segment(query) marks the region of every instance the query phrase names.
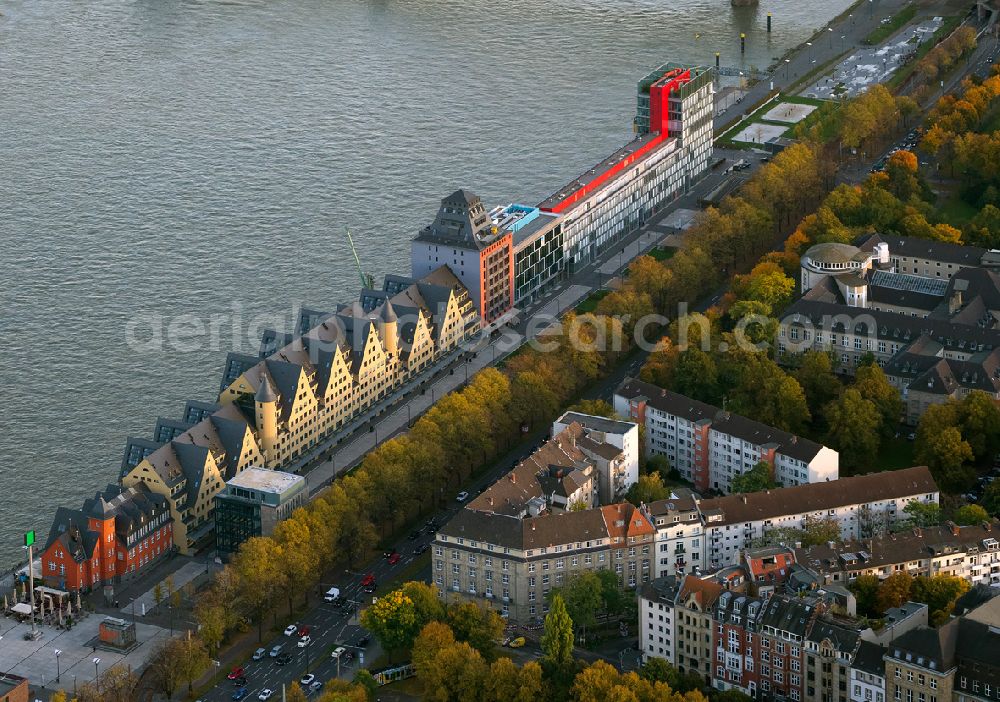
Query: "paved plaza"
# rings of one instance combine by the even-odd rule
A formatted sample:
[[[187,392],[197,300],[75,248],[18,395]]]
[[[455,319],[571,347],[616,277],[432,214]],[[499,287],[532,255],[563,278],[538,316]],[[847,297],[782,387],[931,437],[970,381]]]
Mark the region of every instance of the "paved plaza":
[[[835,66],[831,72],[821,77],[802,92],[803,96],[824,99],[836,99],[853,97],[863,92],[871,85],[887,81],[891,75],[915,53],[922,42],[930,40],[932,36],[943,24],[943,17],[934,17],[905,28],[893,36],[883,46],[866,48],[853,53]]]
[[[731,138],[734,142],[739,142],[757,144],[763,145],[772,139],[782,136],[788,129],[788,125],[776,125],[754,122],[747,125]]]
[[[689,228],[700,211],[686,208],[677,208],[661,221],[660,224],[653,227],[656,231],[685,230]]]
[[[795,124],[806,118],[810,114],[817,108],[813,105],[787,102],[781,102],[773,107],[766,113],[762,116],[762,120],[774,122],[780,122],[788,124]]]
[[[11,618],[0,619],[0,670],[28,678],[33,686],[60,687],[71,691],[75,685],[95,679],[94,657],[101,659],[96,669],[101,672],[118,663],[125,663],[135,669],[140,668],[160,640],[169,636],[168,630],[138,621],[135,628],[139,646],[126,655],[100,649],[95,652],[89,643],[98,636],[99,625],[106,617],[99,614],[91,614],[68,630],[36,625],[43,632],[40,639],[32,641],[24,640],[24,634],[30,631],[30,624],[17,622]],[[58,670],[60,681],[56,683],[57,671],[56,650],[60,650]]]

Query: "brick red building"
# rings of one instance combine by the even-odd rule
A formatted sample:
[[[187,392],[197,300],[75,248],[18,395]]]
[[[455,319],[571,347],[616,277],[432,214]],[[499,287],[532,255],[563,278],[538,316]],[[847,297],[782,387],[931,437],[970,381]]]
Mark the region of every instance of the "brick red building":
[[[81,510],[58,508],[41,558],[43,580],[46,585],[69,591],[88,590],[127,579],[173,549],[172,521],[166,499],[140,486],[125,488],[110,484],[104,491],[85,501]]]

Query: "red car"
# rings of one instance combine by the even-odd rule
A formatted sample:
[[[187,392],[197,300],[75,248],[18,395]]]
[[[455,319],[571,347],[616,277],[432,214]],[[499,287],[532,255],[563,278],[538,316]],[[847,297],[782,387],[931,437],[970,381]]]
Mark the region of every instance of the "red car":
[[[243,667],[235,667],[228,675],[228,679],[235,680],[239,678],[244,676],[245,671]]]
[[[299,637],[303,637],[309,635],[310,631],[310,630],[309,626],[302,626],[297,632]]]
[[[373,573],[369,573],[362,579],[361,584],[362,587],[367,587],[374,586],[376,581]]]
[[[401,559],[401,555],[397,552],[393,552],[389,557],[387,562],[391,565],[396,565]]]

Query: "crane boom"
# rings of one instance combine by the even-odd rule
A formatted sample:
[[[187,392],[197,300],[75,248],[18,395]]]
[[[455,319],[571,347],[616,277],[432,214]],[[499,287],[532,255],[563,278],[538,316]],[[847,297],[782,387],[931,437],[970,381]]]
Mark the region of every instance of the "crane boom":
[[[355,260],[359,275],[363,288],[374,288],[374,278],[370,274],[366,274],[363,270],[349,229],[347,229],[347,236],[352,253]]]

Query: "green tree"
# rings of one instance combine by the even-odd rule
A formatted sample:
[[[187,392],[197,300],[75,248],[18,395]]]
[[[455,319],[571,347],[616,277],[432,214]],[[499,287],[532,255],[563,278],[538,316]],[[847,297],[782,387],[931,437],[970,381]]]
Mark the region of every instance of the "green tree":
[[[970,486],[975,474],[969,466],[974,457],[972,449],[968,442],[963,439],[960,431],[957,427],[951,426],[934,435],[924,435],[917,447],[917,460],[929,467],[939,487],[946,492],[957,493]]]
[[[858,390],[849,387],[838,399],[828,404],[824,410],[828,426],[827,442],[839,451],[842,461],[847,465],[857,467],[867,466],[877,454],[880,444],[879,429],[881,418],[877,408],[872,402],[863,398]]]
[[[991,515],[995,517],[1000,516],[1000,480],[994,480],[988,484],[980,501],[981,506]]]
[[[831,541],[838,542],[841,540],[841,530],[839,522],[834,518],[818,518],[810,515],[805,517],[803,530],[804,534],[802,540],[803,546],[823,544]]]
[[[943,574],[938,574],[930,577],[920,576],[913,580],[910,599],[927,604],[930,612],[930,621],[935,626],[939,626],[948,620],[958,598],[970,589],[970,584],[965,578]]]
[[[904,571],[900,571],[892,574],[881,582],[879,588],[876,599],[876,605],[879,612],[883,613],[892,608],[898,607],[910,599],[910,594],[914,578]]]
[[[482,699],[489,669],[479,652],[466,643],[459,642],[441,649],[434,658],[431,665],[424,669],[422,675],[419,668],[417,673],[424,685],[424,699],[434,702],[477,702]]]
[[[368,702],[375,702],[379,684],[368,670],[364,669],[359,669],[355,674],[352,682],[355,687],[364,690]]]
[[[772,468],[768,462],[764,461],[760,461],[749,470],[736,476],[731,480],[730,491],[733,494],[755,492],[779,486],[773,481],[771,472]]]
[[[878,618],[882,613],[879,609],[878,600],[878,595],[880,583],[877,575],[860,575],[853,582],[849,584],[849,588],[856,597],[857,611],[864,616],[871,618]]]
[[[857,368],[854,382],[852,387],[857,390],[864,399],[873,403],[881,416],[880,429],[883,436],[890,437],[894,434],[895,428],[900,421],[903,410],[903,404],[898,390],[890,384],[882,369],[877,365],[869,365]]]
[[[573,411],[585,414],[609,418],[614,418],[615,414],[613,407],[607,401],[600,399],[584,399],[569,407],[569,411]]]
[[[989,514],[983,507],[977,504],[972,504],[959,507],[954,514],[954,520],[958,525],[967,526],[978,525],[989,520]]]
[[[452,629],[458,640],[467,642],[486,658],[491,657],[495,649],[497,641],[502,637],[504,629],[504,619],[494,610],[483,607],[473,602],[466,602],[448,607],[447,614],[447,622]]]
[[[960,404],[959,411],[959,421],[963,438],[968,442],[976,459],[980,460],[995,455],[1000,449],[1000,409],[992,398],[983,391],[975,390],[965,397]]]
[[[698,348],[690,347],[679,356],[673,375],[673,388],[676,392],[701,401],[711,403],[718,403],[717,369],[715,362],[711,356]]]
[[[362,611],[360,619],[362,626],[372,632],[379,640],[385,650],[391,655],[411,646],[422,627],[422,623],[418,619],[413,601],[400,590],[396,590],[379,598],[374,604]]]
[[[903,510],[908,516],[906,527],[930,527],[939,525],[941,522],[941,512],[939,504],[935,503],[925,503],[917,501],[912,501],[905,506]]]
[[[163,602],[164,598],[163,587],[161,582],[156,582],[153,587],[153,595],[154,603],[157,607]]]
[[[544,620],[544,631],[541,641],[541,647],[546,661],[557,668],[566,669],[572,665],[574,643],[573,622],[568,613],[565,602],[561,596],[557,594],[552,599],[549,611]]]
[[[670,494],[670,490],[663,483],[663,479],[659,473],[651,473],[639,477],[637,482],[630,487],[626,495],[626,499],[633,504],[637,506],[642,503],[649,503],[658,500],[666,499]]]
[[[550,601],[558,596],[563,600],[567,614],[575,627],[585,634],[586,629],[593,627],[596,623],[596,615],[604,606],[602,581],[594,571],[584,570],[571,575],[566,581],[564,585],[551,591],[549,595]]]
[[[802,354],[800,364],[793,375],[802,387],[806,397],[808,405],[814,415],[819,413],[824,406],[835,399],[840,392],[842,387],[834,372],[834,365],[830,354],[822,351],[811,350]]]

